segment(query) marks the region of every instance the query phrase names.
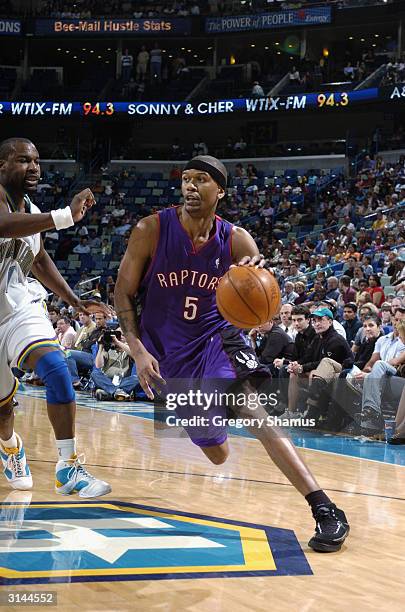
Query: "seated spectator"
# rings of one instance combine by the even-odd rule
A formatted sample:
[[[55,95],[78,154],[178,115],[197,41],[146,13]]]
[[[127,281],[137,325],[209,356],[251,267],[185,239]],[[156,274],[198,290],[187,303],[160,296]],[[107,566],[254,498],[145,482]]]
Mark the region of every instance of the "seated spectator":
[[[291,227],[292,226],[298,226],[302,217],[302,216],[295,207],[294,209],[293,207],[292,212],[288,217],[288,221]]]
[[[333,276],[330,276],[327,280],[327,287],[326,298],[335,300],[337,303],[338,297],[339,299],[340,293],[338,287],[338,281],[337,277]]]
[[[60,309],[56,306],[51,306],[53,305],[47,307],[48,316],[54,329],[56,329],[58,320],[59,320],[60,316]]]
[[[354,302],[356,299],[356,291],[351,286],[351,280],[348,275],[344,275],[340,277],[339,281],[340,297],[338,301],[339,306],[342,301],[343,305],[349,302]]]
[[[75,284],[73,289],[76,294],[80,296],[84,293],[92,290],[92,281],[88,279],[90,278],[86,272],[82,272],[80,277],[76,284]]]
[[[346,334],[346,338],[350,346],[353,343],[357,332],[363,325],[357,316],[357,306],[354,302],[350,302],[345,305],[343,311],[343,320],[344,318],[343,326],[345,330]]]
[[[391,304],[388,302],[383,302],[381,305],[381,316],[382,326],[384,333],[384,334],[388,334],[392,332],[393,331],[392,318],[391,320],[392,315],[392,311]]]
[[[294,344],[290,336],[272,321],[271,321],[251,331],[249,335],[253,343],[260,362],[268,366],[270,370],[273,374],[277,373],[274,364],[275,359],[284,359],[291,360],[294,352]]]
[[[130,356],[130,349],[122,335],[120,330],[105,330],[101,335],[98,341],[98,348],[91,377],[96,387],[95,397],[99,401],[113,399],[119,401],[129,400],[139,386],[139,380],[134,371],[134,366]]]
[[[333,327],[337,333],[346,339],[346,333],[345,329],[342,324],[338,321],[336,317],[337,313],[337,305],[335,301],[330,299],[324,299],[324,300],[316,303],[310,306],[311,315],[317,308],[322,307],[327,308],[332,311],[333,317]]]
[[[300,81],[300,74],[296,67],[294,65],[289,72],[289,76],[290,84],[296,84],[298,85]]]
[[[94,364],[94,357],[96,350],[96,343],[102,331],[107,328],[107,323],[105,315],[102,312],[94,314],[95,325],[95,329],[90,333],[86,339],[81,342],[81,350],[74,349],[70,350],[67,356],[67,363],[72,379],[73,386],[78,389],[80,385],[80,378],[79,371],[80,369],[85,376],[89,376]]]
[[[79,312],[79,319],[81,327],[78,333],[77,333],[75,341],[72,348],[79,351],[83,350],[83,346],[96,328],[96,324],[92,320],[90,316],[84,313]]]
[[[60,344],[64,349],[68,349],[72,347],[75,341],[76,333],[74,329],[71,325],[71,320],[67,317],[62,317],[57,321],[57,325],[56,329],[57,333],[57,337]]]
[[[366,319],[370,317],[374,317],[378,318],[378,310],[372,303],[368,303],[358,308],[358,311],[360,320],[363,324]],[[365,338],[364,332],[364,328],[362,327],[357,331],[352,347],[352,351],[355,356]]]
[[[176,165],[172,167],[170,171],[169,178],[172,181],[176,180],[180,180],[182,175],[181,168],[180,170],[179,166]]]
[[[301,281],[297,281],[294,286],[294,289],[298,296],[293,303],[297,306],[307,301],[306,285],[305,283]]]
[[[91,252],[90,246],[89,245],[87,236],[81,236],[80,239],[79,244],[76,245],[73,249],[73,253],[80,254],[87,254]]]
[[[405,363],[405,345],[398,333],[398,322],[405,320],[405,308],[396,309],[393,321],[394,329],[392,333],[380,338],[375,345],[375,351],[361,373],[357,374],[356,380],[363,380],[362,406],[361,413],[356,414],[356,419],[367,433],[371,431],[375,433],[381,432],[384,427],[381,402],[383,391],[395,393],[394,383],[401,382],[401,392],[404,380],[396,381],[390,380],[397,377],[397,367]],[[404,326],[400,325],[403,331]]]
[[[321,392],[336,372],[340,372],[345,361],[352,359],[352,355],[348,342],[333,329],[333,314],[331,310],[323,307],[316,310],[312,313],[313,324],[316,335],[309,347],[307,352],[300,362],[296,361],[290,363],[286,370],[290,373],[290,385],[298,385],[298,377],[306,379],[311,378],[309,389],[308,403],[310,416],[308,418],[319,418],[318,399]],[[299,392],[289,390],[289,395],[297,397]],[[334,366],[332,362],[336,362],[339,366]]]
[[[292,323],[292,317],[293,305],[290,301],[282,305],[279,313],[280,321],[279,327],[289,336],[292,341],[295,341],[296,332]]]
[[[200,155],[207,155],[208,153],[208,148],[206,144],[201,137],[198,140],[198,142],[194,143],[193,148],[192,156],[194,157]]]
[[[369,286],[367,290],[372,298],[372,302],[379,308],[385,300],[385,296],[383,288],[381,286],[381,281],[379,276],[375,274],[371,274],[368,280]]]
[[[266,96],[262,87],[257,80],[253,83],[252,92],[252,97],[259,98]]]
[[[295,300],[298,296],[298,295],[299,294],[294,291],[294,286],[293,282],[289,281],[284,282],[284,286],[282,294],[282,304],[294,304]]]
[[[343,381],[352,370],[347,368],[342,370],[336,382],[335,387],[331,390],[332,396],[332,401],[328,411],[328,415],[325,426],[328,431],[341,431],[344,429],[351,432],[353,421],[353,417],[356,411],[356,401],[358,398],[358,393],[351,384],[343,384]],[[374,352],[376,342],[382,335],[381,321],[377,316],[368,316],[363,323],[364,340],[355,356],[354,366],[360,370],[363,370]]]
[[[375,231],[379,230],[387,226],[387,220],[386,218],[380,210],[379,212],[377,212],[376,220],[373,222],[372,226],[372,230]]]
[[[358,292],[356,299],[356,302],[359,308],[366,304],[373,304],[372,296],[371,295],[368,291],[369,290],[364,290],[366,291]]]
[[[296,334],[294,344],[294,351],[293,360],[297,363],[305,362],[308,350],[316,334],[311,322],[311,317],[309,309],[304,306],[294,306],[292,313],[292,321]],[[288,411],[287,416],[295,413],[298,399],[298,385],[287,385],[287,389],[285,386],[286,379],[290,378],[290,373],[288,369],[289,361],[284,358],[274,359],[274,365],[279,371],[280,388],[283,401],[286,401],[288,395]]]
[[[234,176],[238,178],[242,178],[246,176],[246,171],[243,166],[242,163],[239,162],[235,167]]]
[[[233,147],[233,151],[236,152],[242,152],[246,150],[247,146],[247,144],[243,137],[241,136],[235,143]],[[246,174],[247,173],[243,174],[246,175]]]

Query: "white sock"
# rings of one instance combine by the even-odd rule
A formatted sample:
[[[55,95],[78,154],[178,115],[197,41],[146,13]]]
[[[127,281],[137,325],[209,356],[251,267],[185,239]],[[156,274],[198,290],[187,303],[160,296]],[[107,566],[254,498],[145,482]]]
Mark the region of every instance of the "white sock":
[[[67,461],[71,459],[72,455],[76,454],[76,437],[71,439],[55,440],[58,454],[58,461],[62,460]]]
[[[16,435],[13,429],[13,433],[12,435],[8,440],[4,440],[0,438],[0,441],[3,447],[6,448],[16,448],[18,447],[18,443]]]

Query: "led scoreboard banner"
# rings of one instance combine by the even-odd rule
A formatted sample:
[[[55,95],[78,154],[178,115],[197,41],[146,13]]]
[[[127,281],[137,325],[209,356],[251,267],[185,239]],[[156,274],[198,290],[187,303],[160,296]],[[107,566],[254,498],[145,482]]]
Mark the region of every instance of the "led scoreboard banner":
[[[315,93],[273,97],[232,99],[191,103],[187,102],[96,102],[92,101],[78,102],[0,102],[0,118],[19,117],[56,117],[79,116],[86,118],[125,116],[131,117],[142,116],[165,117],[169,116],[186,118],[191,117],[218,116],[242,113],[248,114],[287,112],[311,110],[327,114],[330,110],[355,108],[366,102],[388,103],[395,102],[405,102],[405,84],[388,87],[367,89],[355,91]]]

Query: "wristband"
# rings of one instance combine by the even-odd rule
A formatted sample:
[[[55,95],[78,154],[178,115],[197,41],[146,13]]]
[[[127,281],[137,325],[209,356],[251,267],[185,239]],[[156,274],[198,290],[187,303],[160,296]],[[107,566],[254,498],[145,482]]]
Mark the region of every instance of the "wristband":
[[[74,225],[74,223],[70,206],[68,206],[63,209],[52,210],[51,213],[55,226],[56,230],[60,230],[68,228]]]

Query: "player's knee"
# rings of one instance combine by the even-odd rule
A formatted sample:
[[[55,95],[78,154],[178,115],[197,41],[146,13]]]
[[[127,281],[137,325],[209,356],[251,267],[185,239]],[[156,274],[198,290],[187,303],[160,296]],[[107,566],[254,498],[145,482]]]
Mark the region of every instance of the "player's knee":
[[[7,421],[12,416],[14,408],[13,405],[13,399],[12,399],[7,403],[0,407],[0,422],[3,421]]]
[[[204,449],[206,455],[211,462],[215,465],[220,465],[224,463],[227,459],[229,455],[229,450],[226,448],[216,447],[216,448],[212,447],[210,448]]]
[[[35,370],[38,375],[43,381],[46,387],[46,394],[47,402],[53,404],[68,404],[75,400],[75,395],[71,378],[65,358],[61,351],[51,351],[40,358],[35,366]]]

